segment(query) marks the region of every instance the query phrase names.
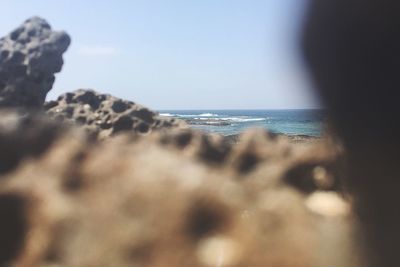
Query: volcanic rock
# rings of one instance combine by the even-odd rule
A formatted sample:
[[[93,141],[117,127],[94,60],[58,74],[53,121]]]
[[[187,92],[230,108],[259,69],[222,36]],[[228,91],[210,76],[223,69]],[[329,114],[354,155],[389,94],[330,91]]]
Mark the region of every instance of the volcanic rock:
[[[0,107],[10,107],[41,108],[45,100],[46,95],[52,87],[55,78],[54,73],[60,72],[63,64],[62,54],[66,51],[70,43],[70,37],[64,32],[54,32],[46,21],[38,17],[32,17],[8,35],[0,39]]]
[[[64,126],[52,121],[38,113],[31,114],[2,109],[0,113],[0,145],[1,149],[0,156],[0,174],[6,173],[17,167],[20,162],[25,158],[30,157],[36,157],[42,154],[52,143],[65,128]]]
[[[238,145],[232,146],[221,137],[209,135],[188,129],[184,130],[158,131],[146,136],[124,134],[102,141],[88,140],[83,132],[52,121],[56,133],[39,154],[25,153],[20,155],[20,164],[8,169],[0,178],[0,247],[0,266],[146,266],[150,267],[169,266],[234,266],[278,266],[287,267],[332,266],[356,266],[352,235],[352,223],[349,203],[333,191],[326,193],[317,187],[311,192],[301,190],[285,180],[286,172],[300,165],[331,164],[338,158],[330,150],[307,147],[295,146],[283,137],[275,137],[263,131],[254,131],[243,135]],[[5,142],[11,138],[16,142],[24,142],[30,134],[24,127],[13,127],[6,131],[1,130],[0,140]],[[38,122],[32,128],[38,127],[36,132],[47,136],[47,127]],[[35,147],[38,140],[33,137],[26,146]]]
[[[73,92],[63,94],[55,101],[50,101],[45,104],[45,110],[50,116],[60,121],[68,122],[82,126],[89,132],[97,136],[101,139],[124,131],[128,131],[142,134],[146,134],[153,130],[180,126],[184,126],[183,122],[175,119],[162,117],[147,108],[133,102],[120,99],[107,94],[101,94],[91,90],[80,89]]]

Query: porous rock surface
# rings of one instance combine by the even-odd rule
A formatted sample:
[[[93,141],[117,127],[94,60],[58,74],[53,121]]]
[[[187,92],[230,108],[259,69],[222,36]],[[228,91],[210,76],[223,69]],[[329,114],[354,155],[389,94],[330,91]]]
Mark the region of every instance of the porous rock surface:
[[[359,266],[353,244],[353,222],[349,203],[337,193],[340,173],[334,171],[340,164],[340,150],[328,143],[309,146],[292,145],[286,138],[274,136],[262,130],[248,132],[242,136],[238,145],[232,145],[219,136],[212,136],[188,129],[155,132],[146,136],[124,134],[101,141],[90,139],[84,131],[34,117],[36,131],[32,135],[22,123],[6,129],[0,128],[0,141],[5,142],[11,138],[16,142],[26,140],[28,136],[42,136],[47,146],[39,145],[41,153],[32,153],[27,149],[17,156],[17,162],[1,173],[0,180],[0,266],[182,266],[204,267],[209,266],[261,266],[302,267]],[[26,146],[34,148],[41,139],[31,138]],[[0,155],[7,153],[1,149]]]
[[[162,117],[149,109],[133,102],[117,98],[107,94],[101,94],[92,90],[79,89],[73,92],[66,93],[62,95],[55,101],[47,102],[44,107],[48,115],[60,121],[68,122],[82,126],[89,132],[101,138],[108,137],[124,131],[129,131],[144,134],[148,133],[152,130],[157,129],[168,128],[180,126],[184,126],[184,122],[171,118]]]
[[[48,23],[44,20],[38,17],[32,17],[8,35],[0,39],[0,107],[7,107],[41,108],[45,100],[46,95],[51,88],[55,79],[54,74],[61,71],[63,63],[62,55],[67,49],[70,43],[70,37],[64,32],[59,32],[53,31]]]

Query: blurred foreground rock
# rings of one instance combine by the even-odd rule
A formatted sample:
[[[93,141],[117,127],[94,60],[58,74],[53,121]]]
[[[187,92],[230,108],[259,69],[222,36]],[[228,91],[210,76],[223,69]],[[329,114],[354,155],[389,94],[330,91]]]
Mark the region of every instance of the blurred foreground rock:
[[[38,17],[34,17],[27,20],[20,26],[8,35],[0,39],[0,106],[13,107],[36,108],[41,108],[45,100],[47,94],[51,89],[55,78],[54,73],[60,72],[63,64],[62,54],[66,51],[70,43],[70,38],[66,33],[52,31],[50,25],[44,20]]]
[[[211,136],[188,129],[156,132],[147,136],[124,134],[101,141],[90,139],[84,131],[46,120],[39,116],[30,116],[31,124],[17,123],[12,127],[0,128],[0,142],[8,143],[10,139],[26,147],[14,156],[13,163],[4,168],[0,177],[0,247],[0,266],[233,266],[275,266],[290,267],[359,266],[353,243],[355,239],[351,206],[338,192],[340,151],[322,144],[314,145],[294,145],[285,138],[273,136],[262,130],[249,132],[243,135],[238,145],[232,145],[219,136]],[[10,146],[0,152],[1,158],[6,158],[14,148]],[[2,118],[14,116],[2,114]]]

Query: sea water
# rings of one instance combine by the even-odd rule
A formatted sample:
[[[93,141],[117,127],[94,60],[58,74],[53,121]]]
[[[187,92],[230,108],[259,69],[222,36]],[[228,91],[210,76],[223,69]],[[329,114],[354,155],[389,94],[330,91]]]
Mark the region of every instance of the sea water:
[[[272,132],[290,135],[320,136],[322,131],[322,126],[325,116],[324,110],[316,109],[293,109],[289,110],[166,110],[160,111],[160,115],[164,116],[173,117],[185,120],[194,128],[225,135],[232,135],[239,134],[246,129],[255,127],[267,129]]]

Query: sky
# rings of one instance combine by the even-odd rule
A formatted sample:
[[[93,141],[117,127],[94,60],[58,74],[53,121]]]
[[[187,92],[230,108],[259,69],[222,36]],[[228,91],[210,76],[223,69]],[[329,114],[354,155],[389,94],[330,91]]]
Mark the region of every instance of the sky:
[[[56,81],[47,99],[53,99],[62,93],[80,88],[90,88],[103,93],[107,93],[142,104],[157,110],[180,109],[263,109],[314,108],[320,106],[314,96],[302,60],[298,42],[306,1],[300,0],[91,0],[0,0],[0,36],[4,36],[31,16],[41,16],[49,22],[54,30],[65,30],[72,38],[71,46],[64,56],[64,66],[62,72],[56,75]]]

